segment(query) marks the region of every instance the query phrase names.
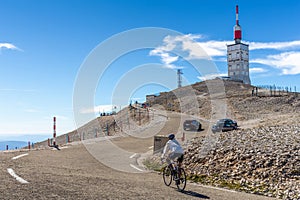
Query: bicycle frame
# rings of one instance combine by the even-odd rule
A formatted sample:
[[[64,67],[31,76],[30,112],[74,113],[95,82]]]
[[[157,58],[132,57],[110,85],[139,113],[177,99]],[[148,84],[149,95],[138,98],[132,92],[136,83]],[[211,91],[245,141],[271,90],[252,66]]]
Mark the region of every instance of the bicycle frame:
[[[186,174],[183,168],[178,166],[178,161],[174,162],[173,160],[172,162],[163,168],[163,178],[165,185],[170,186],[173,180],[179,191],[183,191],[185,189],[186,183]]]

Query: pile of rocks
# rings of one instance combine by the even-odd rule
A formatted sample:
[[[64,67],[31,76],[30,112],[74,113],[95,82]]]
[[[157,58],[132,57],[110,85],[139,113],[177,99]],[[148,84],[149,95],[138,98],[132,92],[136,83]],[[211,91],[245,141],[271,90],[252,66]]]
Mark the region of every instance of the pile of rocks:
[[[282,115],[283,114],[296,113],[300,113],[300,95],[296,96],[293,94],[289,94],[289,95],[273,97],[268,96],[262,97],[248,97],[242,96],[236,97],[232,96],[228,96],[228,102],[233,110],[234,110],[236,115],[240,116],[240,120],[248,120],[252,119],[261,118],[267,115],[274,115],[274,113]]]
[[[259,194],[286,199],[300,199],[300,125],[285,125],[281,126],[260,127],[252,129],[239,130],[212,135],[205,137],[199,137],[194,139],[187,145],[184,166],[191,179],[202,183]]]

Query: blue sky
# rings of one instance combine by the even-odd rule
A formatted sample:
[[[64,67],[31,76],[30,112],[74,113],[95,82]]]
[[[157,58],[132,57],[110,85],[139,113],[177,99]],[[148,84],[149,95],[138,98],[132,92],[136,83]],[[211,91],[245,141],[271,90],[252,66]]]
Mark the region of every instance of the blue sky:
[[[217,65],[220,74],[227,74],[226,57],[226,44],[233,44],[233,27],[235,23],[235,5],[239,3],[240,13],[239,17],[243,35],[243,42],[250,44],[250,75],[252,84],[258,85],[275,84],[281,86],[296,86],[300,91],[300,28],[298,20],[300,16],[300,1],[296,0],[254,0],[250,1],[242,0],[212,0],[208,1],[194,0],[183,1],[175,0],[140,0],[124,1],[110,0],[94,1],[74,0],[70,1],[62,0],[0,0],[1,11],[0,16],[0,92],[1,98],[0,111],[0,135],[25,134],[48,134],[52,132],[52,117],[57,116],[57,133],[61,134],[74,129],[75,125],[73,114],[73,93],[77,75],[83,62],[92,50],[102,42],[114,35],[134,28],[153,27],[160,27],[174,30],[180,32],[201,46]],[[193,83],[202,79],[202,75],[195,75],[183,59],[178,59],[165,48],[176,40],[184,41],[183,37],[179,38],[171,37],[153,49],[146,49],[124,55],[114,62],[111,68],[99,83],[98,89],[95,93],[95,104],[96,110],[105,110],[100,105],[112,105],[111,96],[116,84],[121,77],[136,66],[148,63],[159,63],[171,71],[182,66],[187,83]],[[176,88],[176,73],[174,72],[174,86],[167,88],[160,85],[144,86],[137,90],[131,92],[131,100],[143,98],[145,93],[152,93]],[[118,101],[118,105],[127,105],[129,98]],[[193,43],[187,50],[190,54],[194,52]]]

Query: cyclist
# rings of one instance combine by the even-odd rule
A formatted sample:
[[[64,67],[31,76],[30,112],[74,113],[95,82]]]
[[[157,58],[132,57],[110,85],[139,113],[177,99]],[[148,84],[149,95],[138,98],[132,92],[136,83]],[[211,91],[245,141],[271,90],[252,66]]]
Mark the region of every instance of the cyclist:
[[[163,152],[161,156],[162,161],[163,159],[168,152],[168,158],[167,156],[166,160],[169,166],[172,162],[172,160],[174,160],[177,158],[178,163],[178,167],[181,167],[181,163],[183,162],[183,158],[184,152],[181,146],[177,140],[175,139],[175,135],[172,133],[168,135],[169,140],[168,141],[165,146]]]

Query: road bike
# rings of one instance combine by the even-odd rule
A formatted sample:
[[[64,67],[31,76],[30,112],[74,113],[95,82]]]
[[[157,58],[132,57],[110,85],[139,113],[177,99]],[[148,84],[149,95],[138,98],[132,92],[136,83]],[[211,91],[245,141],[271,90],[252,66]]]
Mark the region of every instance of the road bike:
[[[179,191],[184,191],[184,190],[186,186],[186,175],[185,171],[182,167],[178,167],[178,161],[176,162],[170,162],[172,163],[168,165],[163,168],[163,179],[166,186],[170,186],[173,180]]]

